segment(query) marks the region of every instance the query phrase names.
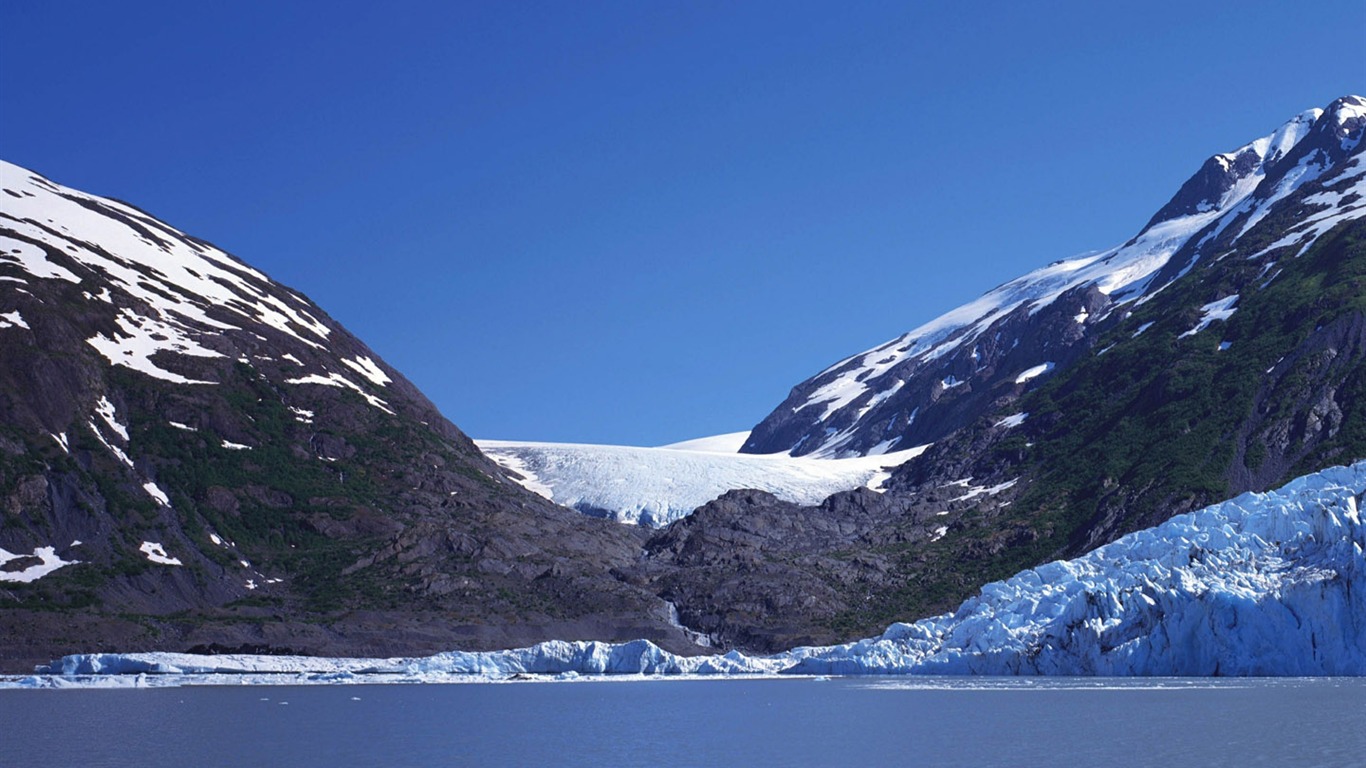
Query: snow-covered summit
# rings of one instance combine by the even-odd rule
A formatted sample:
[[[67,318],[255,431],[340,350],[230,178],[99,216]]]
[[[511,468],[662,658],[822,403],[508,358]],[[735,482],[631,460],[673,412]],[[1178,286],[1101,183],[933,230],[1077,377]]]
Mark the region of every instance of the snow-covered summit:
[[[1020,359],[1022,343],[1029,337],[1042,355],[1049,345],[1075,349],[1079,340],[1118,308],[1144,299],[1187,272],[1211,248],[1225,252],[1277,207],[1311,182],[1331,181],[1331,188],[1305,201],[1318,211],[1285,235],[1303,248],[1340,221],[1363,215],[1361,147],[1363,99],[1345,96],[1327,107],[1300,113],[1266,135],[1229,152],[1213,155],[1133,239],[1107,250],[1058,261],[1003,284],[979,297],[883,344],[840,361],[794,388],[789,397],[755,428],[743,451],[755,453],[857,455],[890,438],[930,443],[958,426],[976,405],[961,400],[967,393],[1045,361]],[[938,381],[974,384],[945,398]],[[1054,323],[1053,314],[1076,318],[1075,324]],[[1002,365],[1015,365],[1018,371],[1001,371]],[[1061,352],[1048,359],[1062,364]]]

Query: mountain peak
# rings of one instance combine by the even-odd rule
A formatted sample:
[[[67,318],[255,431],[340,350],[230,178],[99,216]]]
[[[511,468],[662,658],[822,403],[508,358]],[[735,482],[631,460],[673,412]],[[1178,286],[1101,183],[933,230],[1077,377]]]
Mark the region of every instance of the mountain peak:
[[[1271,132],[1232,151],[1211,156],[1134,238],[1116,248],[1058,262],[1026,274],[885,344],[843,360],[795,387],[787,399],[753,430],[743,452],[860,456],[882,444],[919,445],[939,440],[996,397],[1015,397],[1043,381],[1015,381],[1018,374],[1048,362],[1061,372],[1091,343],[1093,326],[1105,320],[1117,306],[1139,303],[1187,273],[1202,259],[1226,252],[1265,222],[1275,229],[1267,244],[1289,237],[1302,249],[1341,221],[1363,215],[1354,188],[1326,188],[1354,176],[1353,164],[1366,120],[1366,99],[1348,95],[1323,108],[1301,111]],[[1320,211],[1288,229],[1270,213],[1291,207],[1301,200]]]
[[[1314,108],[1299,113],[1269,134],[1231,151],[1212,155],[1201,167],[1149,221],[1144,228],[1144,233],[1159,224],[1185,216],[1229,209],[1251,193],[1270,168],[1280,162],[1307,135],[1323,113],[1322,109]]]

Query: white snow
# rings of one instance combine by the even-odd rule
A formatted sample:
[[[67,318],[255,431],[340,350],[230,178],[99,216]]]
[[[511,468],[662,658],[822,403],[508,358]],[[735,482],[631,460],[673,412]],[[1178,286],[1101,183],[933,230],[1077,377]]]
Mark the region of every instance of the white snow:
[[[225,439],[221,441],[221,446],[226,449],[233,450],[251,450],[253,446],[232,442]]]
[[[69,454],[70,450],[68,438],[65,432],[58,434],[51,434],[55,441],[57,441],[65,453]]]
[[[1178,338],[1183,338],[1192,336],[1202,331],[1215,321],[1226,321],[1236,310],[1236,303],[1240,296],[1235,294],[1206,304],[1201,307],[1202,316],[1195,327],[1181,334]]]
[[[741,674],[870,675],[1094,675],[1109,676],[1366,675],[1366,533],[1356,499],[1366,492],[1366,461],[1349,467],[1334,467],[1295,480],[1275,492],[1246,494],[1125,537],[1075,560],[1051,562],[986,586],[954,612],[907,624],[894,624],[878,637],[836,646],[804,647],[761,658],[733,651],[724,655],[679,657],[642,640],[618,644],[553,641],[522,649],[488,652],[451,652],[416,658],[365,659],[152,653],[70,655],[38,669],[38,675],[0,683],[9,687],[127,686],[240,683],[295,684],[502,681],[520,674],[575,675],[737,675]],[[939,526],[932,535],[945,536],[948,526]]]
[[[4,235],[0,235],[0,265],[7,263],[17,265],[30,276],[39,279],[59,279],[74,283],[81,283],[81,278],[64,268],[50,261],[44,251],[36,245]],[[6,166],[0,164],[0,172],[7,172]]]
[[[155,318],[139,316],[130,309],[122,308],[116,320],[121,335],[113,338],[98,334],[86,341],[113,365],[121,365],[159,379],[181,384],[214,384],[209,381],[194,380],[161,367],[151,360],[155,354],[166,352],[205,358],[224,357],[220,353],[202,346],[191,338],[181,328]]]
[[[185,431],[193,432],[197,432],[197,429],[188,425],[174,421],[168,421],[168,424],[174,428]]]
[[[30,328],[17,309],[8,313],[0,313],[0,328],[15,327],[27,329]]]
[[[1053,362],[1045,362],[1032,367],[1020,373],[1015,379],[1015,384],[1023,384],[1037,377],[1048,373],[1055,369],[1055,365]]]
[[[986,495],[993,496],[1012,487],[1018,482],[1018,478],[990,487],[979,487],[969,486],[965,494],[951,500],[951,502],[957,502],[970,500],[982,495]]]
[[[1024,412],[1020,412],[1008,416],[996,422],[995,427],[1014,428],[1023,424],[1028,417],[1028,413]]]
[[[15,554],[0,548],[0,582],[30,583],[64,566],[79,563],[80,561],[66,561],[57,556],[53,546],[35,548],[31,555]],[[6,570],[2,567],[11,561],[30,556],[38,558],[40,562],[20,570]],[[80,541],[75,541],[71,546],[79,545]]]
[[[301,297],[273,283],[263,274],[210,245],[200,242],[129,206],[58,185],[20,167],[0,161],[0,173],[19,196],[4,195],[0,202],[0,214],[16,236],[0,236],[0,267],[15,265],[30,279],[59,279],[78,283],[87,275],[105,284],[98,297],[87,293],[88,300],[113,302],[109,288],[132,301],[121,301],[113,336],[98,335],[88,340],[109,362],[177,383],[210,384],[214,382],[195,380],[167,368],[177,355],[217,357],[222,354],[201,344],[201,340],[227,329],[245,329],[259,322],[310,346],[323,349],[331,331]],[[346,362],[377,382],[387,378],[368,357]],[[18,237],[45,243],[71,261],[72,268],[51,262],[44,250]],[[54,221],[63,223],[56,230],[47,224]]]
[[[393,380],[384,373],[372,359],[366,356],[362,356],[355,359],[341,359],[342,363],[355,370],[373,383],[379,386],[387,385]]]
[[[478,447],[500,464],[527,479],[520,482],[530,490],[563,505],[623,522],[660,526],[684,516],[727,491],[746,488],[767,491],[785,501],[814,505],[836,492],[850,490],[877,480],[884,467],[898,466],[923,452],[928,445],[879,456],[839,459],[724,453],[707,450],[557,443],[477,440]],[[735,435],[701,439],[703,447],[715,447],[736,442]]]
[[[129,435],[126,427],[118,421],[115,409],[113,405],[105,396],[102,396],[96,404],[95,411],[113,431],[117,433],[124,442],[129,441]]]
[[[143,541],[138,551],[143,552],[148,560],[154,563],[172,566],[180,566],[184,564],[177,558],[169,557],[162,545],[155,542]]]
[[[1135,338],[1145,332],[1155,324],[1154,322],[1150,321],[1151,322],[1146,322],[1140,325],[1132,335]]]
[[[392,415],[395,413],[387,406],[387,402],[369,393],[359,385],[339,374],[329,372],[327,375],[311,374],[299,378],[286,380],[287,384],[315,384],[343,388],[348,388],[356,392],[371,405]]]
[[[211,309],[220,317],[234,315],[249,321],[263,323],[317,348],[329,337],[330,329],[310,313],[306,301],[277,287],[265,275],[213,247],[190,238],[130,206],[59,185],[15,165],[0,161],[0,175],[21,197],[2,196],[0,210],[9,220],[6,225],[22,236],[50,244],[87,271],[100,275],[118,290],[149,306],[158,321],[190,332],[190,323],[219,329],[237,327],[208,315]],[[46,260],[41,250],[8,236],[0,241],[1,257],[20,265],[31,277],[64,279],[79,283],[81,277]],[[61,221],[69,234],[57,234],[39,225],[48,221]]]
[[[312,424],[315,413],[311,410],[290,406],[289,411],[295,415],[295,420],[300,423],[305,424]]]
[[[131,468],[134,466],[130,457],[122,450],[109,441],[103,434],[93,420],[87,422],[91,430],[100,442],[124,464]]]
[[[669,449],[713,453],[738,453],[751,434],[750,431],[742,431],[682,441],[659,447]]]
[[[153,481],[148,481],[142,485],[145,492],[155,500],[162,506],[170,506],[170,500],[166,493],[161,489]]]

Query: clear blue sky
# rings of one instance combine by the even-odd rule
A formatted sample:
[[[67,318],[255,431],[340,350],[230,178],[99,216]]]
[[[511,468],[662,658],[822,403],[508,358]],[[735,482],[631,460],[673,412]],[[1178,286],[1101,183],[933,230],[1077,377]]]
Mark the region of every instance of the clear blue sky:
[[[1366,88],[1366,2],[803,3],[127,3],[0,0],[0,156],[73,186],[127,200],[225,248],[313,298],[428,393],[452,420],[476,437],[655,444],[750,427],[781,401],[791,386],[837,360],[885,340],[1038,265],[1127,240],[1208,156],[1268,133],[1292,114]]]

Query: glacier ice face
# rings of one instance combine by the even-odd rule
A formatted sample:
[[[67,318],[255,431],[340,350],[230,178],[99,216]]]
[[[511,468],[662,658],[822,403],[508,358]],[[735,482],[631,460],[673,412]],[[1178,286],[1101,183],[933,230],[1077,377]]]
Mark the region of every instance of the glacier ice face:
[[[1275,492],[1247,494],[1130,535],[1075,560],[1050,563],[987,586],[953,613],[909,624],[893,625],[879,638],[812,651],[790,668],[794,672],[856,674],[1248,675],[1366,675],[1366,541],[1357,500],[1366,487],[1366,461],[1350,467],[1335,467],[1296,480]]]
[[[553,641],[527,648],[493,652],[451,652],[418,659],[332,659],[268,656],[198,656],[165,653],[73,655],[38,670],[49,676],[0,681],[0,685],[63,686],[87,676],[127,675],[185,682],[222,682],[227,675],[240,681],[280,683],[504,679],[521,674],[568,675],[862,674],[1081,675],[1366,675],[1366,535],[1358,503],[1366,487],[1365,461],[1304,476],[1273,492],[1247,494],[1127,536],[1074,560],[1052,562],[988,585],[953,613],[890,627],[879,637],[837,646],[800,648],[765,658],[734,652],[716,656],[679,657],[643,640],[620,644]]]

